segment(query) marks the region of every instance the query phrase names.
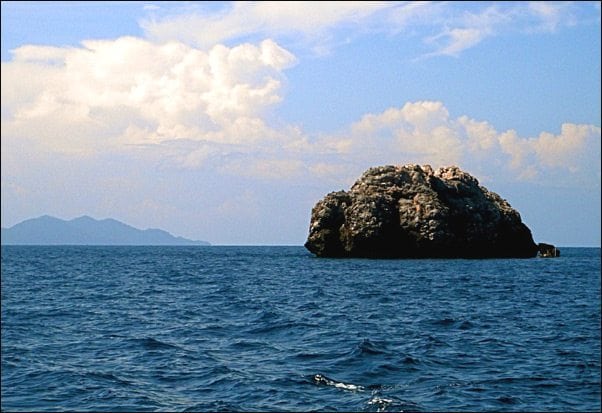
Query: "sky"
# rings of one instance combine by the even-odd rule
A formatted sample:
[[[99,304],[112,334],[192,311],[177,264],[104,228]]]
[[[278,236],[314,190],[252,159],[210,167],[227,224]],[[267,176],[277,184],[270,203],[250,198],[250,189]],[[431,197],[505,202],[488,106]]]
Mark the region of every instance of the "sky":
[[[98,219],[113,218],[139,228],[161,228],[175,235],[219,245],[301,245],[306,241],[312,206],[330,191],[346,190],[371,166],[398,164],[458,165],[516,208],[536,241],[563,246],[600,246],[601,218],[601,3],[597,2],[44,2],[1,2],[1,225],[8,228],[24,220],[47,214],[66,220],[86,214]]]

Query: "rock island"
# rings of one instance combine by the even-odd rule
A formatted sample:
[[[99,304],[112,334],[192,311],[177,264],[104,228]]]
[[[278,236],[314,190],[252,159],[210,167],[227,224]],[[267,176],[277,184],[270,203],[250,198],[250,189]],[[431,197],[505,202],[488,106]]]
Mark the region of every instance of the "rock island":
[[[433,170],[430,165],[410,165],[401,166],[383,166],[370,168],[356,181],[349,191],[330,192],[312,208],[309,235],[304,247],[319,257],[419,258],[449,257],[470,258],[515,257],[525,258],[537,256],[538,246],[534,241],[530,230],[521,220],[520,214],[504,199],[480,185],[476,178],[454,166]]]

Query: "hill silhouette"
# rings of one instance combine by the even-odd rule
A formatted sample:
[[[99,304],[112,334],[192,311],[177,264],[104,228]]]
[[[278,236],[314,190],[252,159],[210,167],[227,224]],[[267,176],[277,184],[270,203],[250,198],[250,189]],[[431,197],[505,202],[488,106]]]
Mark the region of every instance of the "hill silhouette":
[[[40,217],[26,220],[9,228],[1,228],[1,245],[8,245],[211,245],[205,241],[195,241],[180,237],[173,236],[169,232],[159,229],[149,229],[141,230],[114,219],[107,219],[97,220],[88,216],[83,216],[67,221],[46,215]]]

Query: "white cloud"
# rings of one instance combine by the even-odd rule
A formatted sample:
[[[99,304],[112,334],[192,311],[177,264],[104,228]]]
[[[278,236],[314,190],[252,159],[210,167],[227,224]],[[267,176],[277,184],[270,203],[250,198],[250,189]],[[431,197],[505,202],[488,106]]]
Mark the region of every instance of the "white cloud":
[[[408,2],[404,2],[387,11],[387,15],[385,21],[386,25],[390,27],[394,33],[399,33],[409,26],[422,25],[430,25],[435,21],[439,21],[446,12],[446,5],[440,2],[422,1],[412,1]]]
[[[464,51],[477,45],[487,38],[516,32],[525,33],[555,32],[559,27],[573,25],[591,20],[591,9],[597,7],[595,3],[582,4],[569,2],[555,3],[548,2],[484,3],[427,2],[423,1],[405,2],[380,2],[368,1],[346,2],[238,2],[226,3],[216,10],[200,6],[189,6],[179,14],[171,15],[161,19],[151,18],[139,22],[149,38],[160,41],[180,41],[205,49],[219,43],[269,37],[289,46],[301,46],[318,54],[324,54],[335,44],[344,44],[349,38],[364,33],[383,32],[395,35],[419,34],[427,47],[421,58],[444,55],[457,57]]]
[[[151,39],[162,41],[183,41],[202,48],[256,34],[265,37],[300,35],[310,40],[325,36],[331,28],[344,24],[357,24],[364,21],[377,12],[392,8],[396,4],[389,2],[359,1],[355,2],[339,2],[268,1],[264,2],[234,2],[217,11],[209,12],[200,8],[194,12],[187,11],[186,13],[158,20],[148,19],[141,21],[141,25]]]
[[[429,57],[441,55],[445,55],[457,57],[464,51],[477,45],[489,37],[506,35],[512,33],[521,33],[525,34],[546,32],[551,33],[563,26],[573,26],[582,22],[587,25],[591,20],[591,9],[594,3],[562,2],[557,3],[549,2],[536,1],[532,2],[486,3],[480,4],[474,3],[469,7],[459,6],[453,3],[433,9],[430,21],[425,24],[436,28],[437,34],[424,37],[425,44],[433,45],[435,49],[420,57]],[[424,21],[418,21],[421,25],[425,25]]]
[[[269,38],[255,45],[246,43],[230,48],[219,44],[205,52],[177,42],[155,44],[138,38],[124,37],[113,40],[85,41],[80,48],[25,46],[15,50],[13,60],[2,64],[2,137],[32,137],[47,150],[78,153],[108,149],[120,149],[126,144],[152,144],[179,139],[235,144],[253,144],[270,138],[271,131],[264,124],[263,117],[269,108],[280,101],[284,70],[295,63],[295,57]]]
[[[524,27],[525,23],[521,21],[520,15],[525,14],[523,5],[501,6],[496,4],[485,7],[472,7],[466,11],[462,8],[457,9],[452,5],[431,24],[440,27],[437,34],[424,39],[426,44],[433,45],[435,49],[421,57],[429,57],[441,55],[445,55],[457,57],[465,50],[475,46],[487,38],[501,34],[505,30],[516,27]]]
[[[86,41],[81,48],[26,47],[15,50],[13,62],[2,63],[2,154],[12,166],[17,162],[17,153],[61,153],[80,157],[117,152],[186,169],[209,167],[221,173],[253,176],[262,179],[292,179],[306,174],[331,177],[338,171],[347,175],[353,168],[385,163],[432,163],[436,165],[457,164],[489,174],[493,164],[522,179],[540,179],[552,170],[585,177],[599,161],[600,128],[590,125],[564,124],[559,135],[543,132],[536,138],[520,137],[513,131],[497,132],[490,123],[463,116],[454,119],[442,102],[432,101],[409,102],[376,114],[367,114],[350,126],[345,134],[312,137],[293,125],[272,126],[267,120],[269,110],[282,99],[283,72],[296,62],[295,57],[272,40],[232,47],[217,44],[206,52],[178,42],[157,44],[130,36],[113,40]],[[597,152],[598,160],[589,158]]]
[[[153,11],[160,10],[160,7],[156,5],[152,4],[144,4],[143,6],[143,10],[149,11]]]
[[[556,4],[548,2],[536,1],[528,3],[529,11],[541,21],[540,28],[545,31],[555,31],[558,26],[561,22],[563,17],[563,8],[567,9],[567,3],[563,4]],[[569,15],[569,22],[571,21]]]
[[[457,56],[463,51],[474,46],[480,42],[490,34],[487,30],[483,30],[475,28],[454,28],[441,33],[435,36],[426,39],[427,43],[436,43],[438,39],[444,39],[446,44],[439,46],[437,51],[427,54],[426,56],[442,55]]]
[[[411,162],[426,163],[457,163],[459,159],[459,142],[455,131],[450,127],[451,123],[448,111],[441,102],[427,101],[407,102],[402,108],[390,108],[379,114],[367,114],[358,122],[352,125],[353,147],[358,153],[373,153],[377,156],[385,154],[389,157],[396,156],[400,159],[407,159]]]
[[[363,116],[338,134],[311,136],[295,125],[274,125],[270,110],[283,99],[286,70],[297,62],[296,57],[272,39],[230,46],[216,44],[204,49],[178,41],[158,43],[130,36],[112,40],[84,41],[80,47],[23,46],[13,51],[13,60],[2,63],[2,189],[29,206],[40,189],[35,182],[43,174],[60,173],[49,179],[56,193],[63,193],[66,179],[77,189],[85,180],[60,172],[69,163],[69,172],[89,169],[100,176],[94,182],[103,182],[107,159],[113,157],[144,169],[134,182],[152,182],[152,170],[184,176],[202,174],[204,181],[238,178],[284,183],[301,181],[346,186],[368,167],[381,164],[428,163],[438,166],[457,164],[479,176],[504,177],[557,184],[578,184],[593,188],[600,186],[600,127],[565,123],[558,133],[545,131],[534,137],[521,137],[514,130],[498,131],[489,122],[464,116],[453,117],[441,101],[415,101]],[[456,55],[499,31],[509,15],[492,6],[452,21],[445,31],[433,36],[439,54]],[[363,4],[336,10],[331,6],[321,20],[300,22],[289,30],[325,32],[335,25],[364,22],[384,5]],[[431,15],[435,21],[443,5],[394,4],[398,25],[409,25],[411,17]],[[162,196],[144,197],[142,189],[135,204],[162,220],[174,210],[158,211],[155,206]],[[275,8],[261,30],[273,27],[286,33],[289,10]],[[114,192],[94,204],[116,209]],[[261,4],[244,4],[234,6],[254,12]],[[80,201],[88,209],[93,202]]]
[[[590,181],[599,183],[600,175],[600,139],[601,133],[600,128],[592,125],[581,125],[566,123],[561,126],[561,132],[557,135],[547,132],[542,132],[536,137],[523,139],[517,136],[516,131],[508,131],[499,135],[498,139],[501,151],[510,156],[509,167],[516,171],[529,171],[526,175],[521,173],[519,177],[529,179],[542,178],[556,171],[569,175],[573,178],[577,177],[583,180],[588,177]]]
[[[350,127],[351,142],[341,155],[370,159],[379,159],[393,163],[428,163],[438,166],[456,164],[476,173],[486,175],[509,175],[522,180],[536,180],[542,183],[566,184],[572,182],[593,186],[600,186],[600,128],[593,125],[563,124],[559,135],[543,132],[536,137],[521,137],[513,130],[498,132],[489,122],[474,120],[465,115],[453,119],[442,102],[430,101],[407,102],[402,108],[390,108],[378,114],[368,114]]]
[[[600,128],[592,125],[578,125],[570,123],[564,123],[561,127],[561,132],[557,135],[546,132],[542,132],[537,138],[529,140],[532,150],[540,163],[543,167],[556,168],[562,168],[574,173],[581,171],[590,171],[593,165],[589,164],[590,158],[598,159],[598,171],[600,163]]]
[[[496,144],[498,140],[497,132],[487,121],[477,121],[466,116],[462,116],[458,118],[458,122],[465,130],[467,140],[466,142],[467,148],[472,154],[477,154],[490,151]]]

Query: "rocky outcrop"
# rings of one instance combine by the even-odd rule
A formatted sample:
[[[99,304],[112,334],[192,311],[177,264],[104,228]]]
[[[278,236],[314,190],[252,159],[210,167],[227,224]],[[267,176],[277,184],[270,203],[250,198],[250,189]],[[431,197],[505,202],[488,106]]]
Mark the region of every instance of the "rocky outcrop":
[[[312,210],[309,235],[305,247],[314,254],[323,257],[362,257],[385,258],[420,257],[461,257],[474,258],[497,257],[535,257],[539,247],[534,242],[529,228],[522,223],[519,213],[498,195],[479,185],[476,178],[454,166],[433,170],[430,166],[407,165],[403,166],[386,166],[370,168],[355,183],[349,191],[331,192],[316,204]]]
[[[538,256],[545,258],[552,258],[559,257],[560,255],[560,250],[553,245],[545,243],[539,243],[538,246]]]

